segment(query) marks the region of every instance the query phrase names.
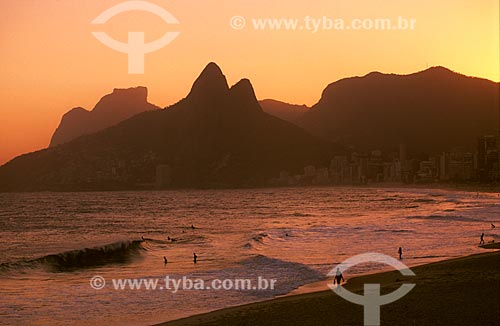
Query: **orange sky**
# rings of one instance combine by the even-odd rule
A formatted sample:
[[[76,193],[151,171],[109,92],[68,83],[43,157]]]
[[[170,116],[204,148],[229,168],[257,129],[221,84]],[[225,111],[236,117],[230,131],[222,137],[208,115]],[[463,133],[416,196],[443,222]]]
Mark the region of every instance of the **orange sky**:
[[[105,10],[124,1],[119,0],[17,0],[0,2],[0,117],[0,164],[20,154],[46,147],[63,114],[76,105],[91,109],[100,98],[116,87],[148,86],[150,102],[162,106],[172,104],[187,94],[193,81],[209,61],[216,61],[221,67],[232,85],[243,77],[251,79],[259,99],[272,98],[300,104],[314,104],[327,84],[344,77],[365,74],[371,71],[409,73],[422,70],[429,66],[442,65],[462,73],[499,81],[499,0],[410,0],[327,0],[323,1],[219,0],[150,0],[166,9],[180,21],[178,26],[169,25],[153,14],[135,11],[118,15],[102,26],[90,25],[91,21]],[[415,18],[417,23],[414,31],[284,31],[256,31],[251,26],[250,18],[302,18],[306,16],[340,18],[348,21],[355,18]],[[155,40],[167,31],[181,31],[179,37],[166,47],[145,57],[145,73],[141,75],[127,74],[127,56],[103,45],[92,36],[90,32],[102,30],[117,40],[127,41],[128,31],[145,31],[147,42]],[[233,30],[228,22],[235,14],[247,18],[247,26],[242,30]]]

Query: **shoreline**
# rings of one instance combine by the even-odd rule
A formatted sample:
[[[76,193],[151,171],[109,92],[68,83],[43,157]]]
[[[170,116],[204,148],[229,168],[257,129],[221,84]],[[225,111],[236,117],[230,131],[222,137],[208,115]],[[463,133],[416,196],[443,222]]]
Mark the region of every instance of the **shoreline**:
[[[493,251],[440,261],[411,267],[416,277],[406,277],[394,270],[356,276],[348,279],[344,286],[348,290],[362,294],[365,283],[379,283],[383,294],[394,291],[404,282],[416,284],[415,289],[402,299],[381,308],[381,325],[413,325],[464,325],[475,325],[479,319],[482,325],[500,325],[500,272],[500,251]],[[326,280],[305,285],[285,295],[267,300],[223,309],[157,324],[154,326],[231,325],[275,325],[279,324],[296,325],[338,325],[363,324],[363,307],[346,301],[327,288],[320,288],[332,280]],[[500,242],[497,246],[488,249],[500,249]]]
[[[293,296],[324,291],[329,289],[327,284],[331,283],[331,279],[326,279],[328,280],[324,280],[311,283],[305,284],[297,288],[286,294],[278,296],[272,299],[277,299],[285,297]],[[412,265],[406,265],[412,270],[418,267],[423,266],[429,265],[437,263],[451,261],[477,255],[481,255],[489,253],[486,250],[493,250],[500,249],[500,242],[485,242],[487,243],[478,246],[478,248],[485,249],[484,253],[478,253],[469,255],[450,258],[442,260],[435,261],[427,263]],[[366,277],[384,273],[390,271],[392,269],[375,272],[369,272],[355,275],[350,279],[352,280],[356,279],[360,277]],[[348,282],[344,283],[344,287]]]
[[[163,188],[147,187],[115,188],[85,188],[63,189],[16,190],[15,191],[7,190],[0,190],[0,194],[46,193],[78,193],[111,192],[140,192],[163,191],[201,191],[224,190],[250,190],[267,189],[308,188],[350,188],[401,189],[433,189],[451,191],[457,191],[487,193],[498,193],[500,197],[500,184],[474,183],[460,183],[444,182],[422,183],[383,182],[382,182],[375,182],[364,184],[311,184],[284,186],[265,184],[261,185],[249,186],[244,185],[240,186],[200,187],[181,187]]]

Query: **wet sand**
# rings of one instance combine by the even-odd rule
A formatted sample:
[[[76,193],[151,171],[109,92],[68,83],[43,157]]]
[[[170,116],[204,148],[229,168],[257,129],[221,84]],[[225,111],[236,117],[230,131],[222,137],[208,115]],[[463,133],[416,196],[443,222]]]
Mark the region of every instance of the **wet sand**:
[[[500,326],[500,252],[492,252],[439,262],[412,268],[416,275],[415,277],[404,277],[397,271],[393,271],[347,279],[346,289],[362,294],[364,283],[381,283],[383,294],[396,290],[403,283],[415,283],[415,287],[409,294],[397,301],[381,307],[381,325],[424,326],[430,325],[455,326]],[[161,324],[168,326],[191,325],[363,325],[363,307],[346,301],[329,290],[284,297],[267,301],[229,308]]]
[[[483,245],[478,246],[484,249],[500,249],[500,242],[496,242],[498,243],[487,243]]]

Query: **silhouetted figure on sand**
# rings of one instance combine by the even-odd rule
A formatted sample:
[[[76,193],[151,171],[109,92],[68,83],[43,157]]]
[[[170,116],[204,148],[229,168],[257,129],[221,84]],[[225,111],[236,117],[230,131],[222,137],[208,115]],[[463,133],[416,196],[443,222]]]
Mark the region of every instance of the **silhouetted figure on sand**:
[[[194,225],[192,223],[191,228],[191,229],[195,229]]]
[[[403,252],[402,247],[399,247],[398,252],[400,261],[401,259],[402,261],[402,256]]]
[[[165,266],[168,262],[167,258],[165,257],[167,256],[162,257],[164,258],[164,264]]]
[[[344,280],[343,275],[339,268],[337,268],[336,274],[334,278],[333,284],[335,285],[336,284],[338,285],[337,288],[340,287],[341,284]]]
[[[193,261],[196,265],[197,261],[198,255],[197,257],[196,253],[193,253]]]
[[[484,233],[482,233],[480,237],[480,245],[485,243],[484,240]]]
[[[491,228],[494,229],[497,227],[493,224],[491,224]]]

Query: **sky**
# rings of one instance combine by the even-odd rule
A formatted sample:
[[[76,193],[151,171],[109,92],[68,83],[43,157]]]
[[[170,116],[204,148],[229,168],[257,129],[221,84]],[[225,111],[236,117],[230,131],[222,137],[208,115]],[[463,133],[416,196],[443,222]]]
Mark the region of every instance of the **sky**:
[[[138,10],[119,13],[100,26],[90,23],[103,12],[124,0],[4,0],[0,5],[0,165],[18,155],[47,147],[51,137],[63,114],[74,107],[93,108],[100,98],[118,88],[145,86],[149,88],[149,101],[164,108],[186,96],[193,82],[207,63],[216,62],[223,70],[230,84],[234,84],[242,78],[250,78],[259,99],[271,98],[291,103],[312,105],[318,101],[324,88],[330,83],[345,77],[364,75],[372,71],[402,74],[412,73],[439,65],[464,74],[499,81],[499,0],[334,0],[286,1],[258,0],[147,0],[169,12],[180,23],[170,24],[154,13]],[[144,56],[144,74],[128,74],[128,55],[116,51],[97,40],[91,32],[104,32],[115,40],[126,43],[130,32],[144,32],[146,43],[153,42],[167,32],[179,32],[178,36],[166,46]],[[298,23],[296,29],[257,29],[258,19],[295,19]],[[393,28],[401,21],[415,21],[414,28],[384,30],[373,28],[377,19],[390,19]],[[327,23],[335,22],[336,30]],[[363,21],[367,28],[359,28]]]

